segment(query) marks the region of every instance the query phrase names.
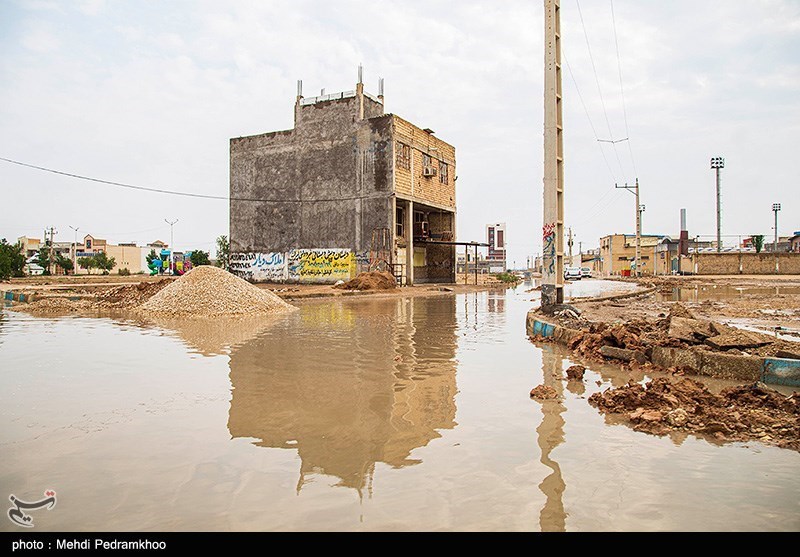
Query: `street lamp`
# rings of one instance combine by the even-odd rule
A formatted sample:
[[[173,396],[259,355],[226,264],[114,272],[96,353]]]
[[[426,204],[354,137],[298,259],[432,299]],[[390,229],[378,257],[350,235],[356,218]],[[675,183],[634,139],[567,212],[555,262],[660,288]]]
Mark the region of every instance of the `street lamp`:
[[[174,255],[173,236],[173,228],[174,224],[178,222],[179,218],[173,221],[171,221],[164,219],[166,223],[170,225],[170,256],[169,254],[170,260],[170,275],[174,275],[173,268]]]
[[[717,220],[717,252],[721,252],[721,199],[720,186],[721,182],[720,177],[720,171],[725,165],[724,157],[713,157],[710,162],[711,168],[715,170],[716,174],[716,198]]]
[[[75,235],[73,246],[73,273],[77,274],[77,232],[79,231],[79,227],[74,227],[70,225],[69,227],[74,231]]]
[[[781,209],[781,203],[774,203],[772,207],[774,214],[774,241],[773,252],[777,254],[778,232],[778,213]]]

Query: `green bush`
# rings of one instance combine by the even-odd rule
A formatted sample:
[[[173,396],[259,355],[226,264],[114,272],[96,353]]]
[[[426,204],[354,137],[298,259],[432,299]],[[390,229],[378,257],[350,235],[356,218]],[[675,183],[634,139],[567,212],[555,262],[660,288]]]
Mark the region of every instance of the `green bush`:
[[[504,283],[517,283],[523,280],[513,273],[506,272],[505,272],[494,275],[497,279]]]
[[[121,268],[119,269],[118,270],[118,274],[121,276],[128,276],[131,274],[128,268]]]

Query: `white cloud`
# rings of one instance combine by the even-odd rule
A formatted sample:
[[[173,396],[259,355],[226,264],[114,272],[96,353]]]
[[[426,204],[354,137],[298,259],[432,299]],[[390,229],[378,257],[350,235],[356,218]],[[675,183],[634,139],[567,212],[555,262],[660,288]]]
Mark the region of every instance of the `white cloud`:
[[[56,5],[30,4],[5,19],[13,32],[3,37],[0,65],[0,156],[123,182],[210,194],[228,193],[228,138],[292,127],[295,79],[303,79],[306,95],[354,88],[357,64],[364,63],[367,91],[375,92],[378,75],[386,79],[386,109],[427,127],[457,147],[459,237],[480,240],[487,221],[507,221],[512,258],[520,262],[538,249],[541,224],[542,112],[542,17],[540,4],[525,2],[303,2],[113,3],[65,10]],[[783,201],[787,232],[800,227],[800,207],[795,207],[786,187],[794,178],[791,164],[800,123],[800,6],[790,1],[642,3],[618,0],[614,2],[630,139],[646,208],[644,231],[676,234],[679,209],[687,206],[692,234],[714,232],[713,181],[707,158],[720,153],[728,159],[724,180],[724,232],[732,234],[769,231],[772,201]],[[13,196],[26,197],[35,191],[48,202],[22,207],[0,223],[0,237],[36,233],[44,226],[82,225],[117,240],[131,240],[124,232],[153,229],[134,238],[141,242],[169,232],[164,217],[181,219],[175,230],[177,247],[206,242],[227,231],[227,203],[131,192],[0,164],[0,180]],[[614,182],[635,179],[627,144],[598,146],[569,75],[564,71],[567,221],[585,248],[596,244],[600,235],[633,230],[633,196],[613,188]],[[562,2],[564,49],[599,137],[625,135],[616,52],[607,3],[581,3],[610,125],[609,132],[574,2]]]

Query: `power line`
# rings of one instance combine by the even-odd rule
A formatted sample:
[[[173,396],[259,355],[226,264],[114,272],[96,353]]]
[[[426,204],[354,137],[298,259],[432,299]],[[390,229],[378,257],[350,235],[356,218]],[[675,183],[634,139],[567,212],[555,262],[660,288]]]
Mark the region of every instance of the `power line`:
[[[606,108],[597,70],[592,52],[588,34],[580,6],[579,0],[576,0],[576,4],[584,34],[589,56],[598,90],[600,100],[611,141],[614,148],[614,152],[624,179],[625,176],[625,172],[620,159],[616,145],[613,139],[613,133]]]
[[[566,56],[566,54],[562,49],[562,56],[574,85],[579,99],[584,109],[595,139],[600,150],[607,167],[614,182],[618,182],[604,151],[601,144],[587,107],[585,103],[570,65]]]
[[[626,136],[628,139],[628,146],[631,159],[631,163],[634,171],[634,175],[638,177],[638,172],[636,167],[631,144],[630,139],[624,91],[620,57],[618,39],[613,2],[613,0],[610,0],[611,12],[617,60],[622,105]]]
[[[314,199],[291,199],[285,198],[281,199],[277,198],[272,199],[258,198],[245,198],[183,192],[171,190],[129,184],[85,176],[35,165],[2,157],[0,157],[0,161],[4,161],[13,164],[46,172],[92,182],[141,191],[147,191],[157,193],[180,196],[198,198],[231,201],[258,202],[291,203],[292,202],[326,202],[361,199],[367,196],[357,196]]]

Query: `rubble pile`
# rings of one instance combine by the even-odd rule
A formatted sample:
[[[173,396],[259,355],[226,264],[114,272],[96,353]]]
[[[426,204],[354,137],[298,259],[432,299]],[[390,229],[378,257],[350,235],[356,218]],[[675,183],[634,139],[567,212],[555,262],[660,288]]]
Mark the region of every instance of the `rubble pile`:
[[[800,394],[795,393],[788,397],[759,383],[748,385],[725,388],[718,394],[713,394],[701,383],[688,378],[672,381],[667,378],[655,378],[644,385],[633,382],[618,388],[611,388],[589,396],[589,402],[604,413],[625,415],[635,430],[664,436],[671,431],[683,431],[695,434],[707,434],[724,441],[756,441],[800,451]]]
[[[348,290],[389,290],[397,288],[397,282],[393,275],[385,271],[371,271],[367,272],[359,273],[354,279],[334,286],[334,288]]]

